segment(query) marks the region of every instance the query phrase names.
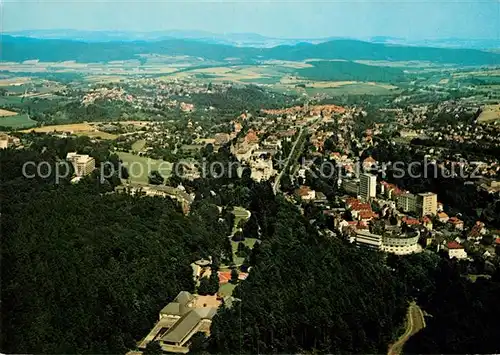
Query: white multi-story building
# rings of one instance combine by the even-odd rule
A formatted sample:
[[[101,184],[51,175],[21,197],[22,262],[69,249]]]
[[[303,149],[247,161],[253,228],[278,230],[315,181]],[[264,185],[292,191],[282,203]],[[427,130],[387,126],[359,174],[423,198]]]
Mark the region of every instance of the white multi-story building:
[[[377,179],[376,175],[364,173],[360,175],[359,194],[363,199],[368,200],[375,197],[376,195],[376,183]]]
[[[417,208],[417,201],[416,196],[410,193],[405,193],[397,196],[397,208],[402,211],[407,212],[416,212]]]
[[[253,160],[249,163],[251,170],[251,178],[256,181],[264,181],[269,179],[276,174],[276,170],[274,170],[273,166],[272,159],[257,159]]]
[[[384,236],[382,240],[382,251],[399,255],[405,255],[422,251],[418,244],[419,236],[418,234],[414,235],[390,236]]]
[[[9,136],[5,134],[0,134],[0,149],[4,149],[8,148],[9,142]]]
[[[382,246],[382,237],[381,235],[373,234],[366,230],[357,230],[356,233],[355,242],[357,246],[367,247],[375,249],[380,250]]]
[[[95,168],[95,159],[87,155],[80,155],[75,152],[71,152],[67,154],[66,159],[67,160],[72,163],[76,176],[84,176],[90,174]]]
[[[422,216],[432,215],[436,215],[437,213],[437,196],[435,193],[427,192],[425,193],[421,193],[417,195],[417,212]]]

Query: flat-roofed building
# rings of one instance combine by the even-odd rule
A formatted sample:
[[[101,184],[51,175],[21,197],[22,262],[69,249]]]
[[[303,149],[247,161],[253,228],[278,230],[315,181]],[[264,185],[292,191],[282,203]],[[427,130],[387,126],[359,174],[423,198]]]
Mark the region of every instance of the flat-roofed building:
[[[95,168],[95,159],[87,155],[82,155],[75,152],[71,152],[67,154],[66,159],[67,160],[72,163],[76,176],[84,176],[90,174]]]
[[[382,246],[382,236],[377,234],[374,234],[366,230],[356,230],[355,242],[357,246],[364,247],[366,247],[380,250]]]
[[[413,233],[410,235],[406,235],[406,234],[394,236],[389,235],[385,235],[382,239],[382,251],[399,255],[405,255],[422,251],[419,245],[418,246],[419,234],[417,233]]]
[[[421,193],[417,195],[417,212],[422,216],[432,215],[436,215],[437,213],[437,196],[435,193],[427,192],[425,193]]]
[[[360,197],[366,200],[370,200],[368,199],[373,198],[376,196],[376,183],[377,179],[376,175],[364,173],[365,174],[361,174],[359,178],[360,182],[359,187],[359,193]]]
[[[359,180],[355,179],[356,180],[347,179],[343,179],[342,182],[342,186],[347,193],[357,196],[359,195],[359,187],[360,183]]]
[[[406,212],[416,212],[417,210],[417,199],[415,195],[410,193],[405,193],[398,196],[397,197],[396,203],[398,209],[403,211]]]
[[[208,296],[194,295],[186,291],[181,291],[174,300],[168,304],[160,311],[159,320],[151,331],[139,344],[139,348],[145,349],[148,343],[155,341],[159,342],[162,349],[167,352],[180,353],[189,353],[189,341],[194,334],[201,332],[209,336],[212,319],[222,301],[215,296]]]

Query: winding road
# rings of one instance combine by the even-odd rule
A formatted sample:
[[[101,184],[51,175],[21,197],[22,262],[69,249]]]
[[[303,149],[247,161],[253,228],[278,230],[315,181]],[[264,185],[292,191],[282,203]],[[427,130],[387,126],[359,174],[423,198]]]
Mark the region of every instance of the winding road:
[[[404,345],[409,338],[425,327],[425,320],[421,309],[416,303],[412,302],[409,306],[407,316],[405,333],[393,344],[389,348],[388,355],[397,355],[401,354],[403,349]]]

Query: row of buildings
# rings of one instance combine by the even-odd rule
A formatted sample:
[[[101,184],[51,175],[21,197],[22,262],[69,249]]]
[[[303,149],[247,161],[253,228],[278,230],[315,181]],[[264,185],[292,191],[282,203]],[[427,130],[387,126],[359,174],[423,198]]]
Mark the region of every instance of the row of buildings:
[[[438,211],[437,194],[429,192],[414,194],[408,192],[402,191],[396,186],[383,181],[377,184],[377,176],[369,173],[364,173],[359,175],[359,179],[342,179],[342,185],[344,190],[348,193],[358,196],[366,201],[376,198],[378,190],[380,195],[395,202],[398,209],[404,212],[410,213],[414,213],[420,216],[436,215]]]

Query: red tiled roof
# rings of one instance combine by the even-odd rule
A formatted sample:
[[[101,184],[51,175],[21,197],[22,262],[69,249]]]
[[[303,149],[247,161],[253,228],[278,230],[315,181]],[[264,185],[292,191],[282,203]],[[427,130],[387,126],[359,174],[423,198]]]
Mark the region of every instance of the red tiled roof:
[[[371,211],[360,211],[359,213],[360,219],[370,219],[378,217],[378,214],[377,214],[370,210]]]
[[[300,188],[296,190],[297,194],[302,197],[307,196],[312,190],[307,186],[301,186]]]
[[[219,271],[218,274],[219,279],[219,283],[222,284],[228,283],[231,279],[231,272],[223,272]]]
[[[448,222],[452,224],[463,224],[463,221],[462,221],[456,217],[453,217],[449,218]]]
[[[366,158],[363,162],[365,164],[369,164],[376,163],[376,160],[372,157],[370,156]]]
[[[462,245],[455,241],[451,241],[446,244],[446,245],[448,249],[463,249],[464,247]]]
[[[417,225],[421,223],[417,220],[419,219],[404,217],[403,217],[402,221],[406,224],[409,225]]]

